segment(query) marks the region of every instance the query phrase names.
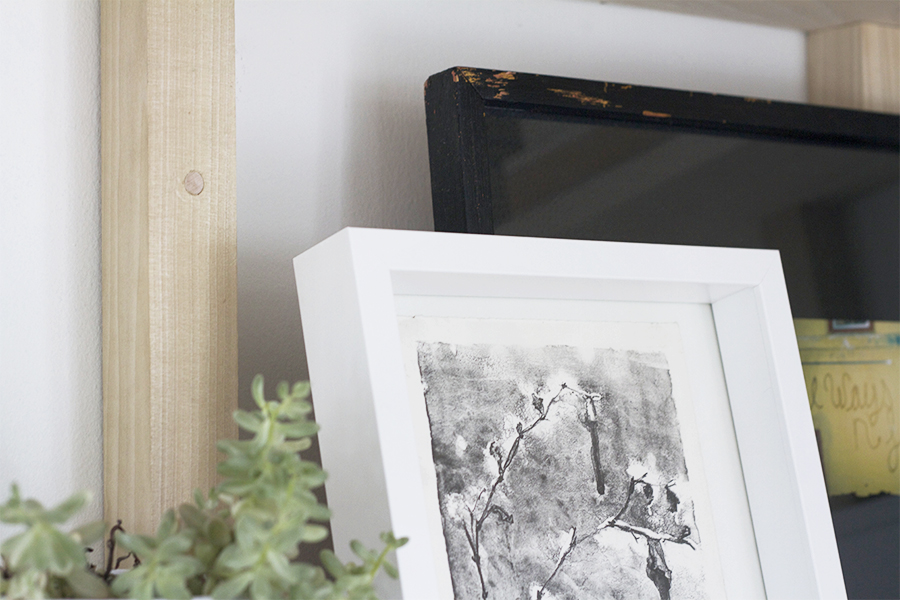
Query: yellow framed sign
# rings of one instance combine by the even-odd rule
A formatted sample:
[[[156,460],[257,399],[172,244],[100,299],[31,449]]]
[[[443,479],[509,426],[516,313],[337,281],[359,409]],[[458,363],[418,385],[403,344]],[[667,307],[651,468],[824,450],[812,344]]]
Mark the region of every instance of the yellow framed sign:
[[[795,319],[795,326],[811,411],[820,446],[828,495],[850,494],[866,496],[882,493],[900,494],[900,455],[900,413],[897,403],[900,398],[900,323],[881,321],[848,322],[820,319]]]

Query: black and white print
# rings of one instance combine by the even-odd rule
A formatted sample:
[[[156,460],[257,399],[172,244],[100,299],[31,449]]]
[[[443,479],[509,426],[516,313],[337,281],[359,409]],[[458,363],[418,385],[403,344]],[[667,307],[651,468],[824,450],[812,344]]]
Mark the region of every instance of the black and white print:
[[[453,344],[442,341],[417,341],[416,352],[429,428],[440,515],[454,596],[459,599],[668,598],[693,599],[709,598],[703,554],[706,531],[699,530],[669,365],[665,352],[558,345],[531,346],[496,343]]]

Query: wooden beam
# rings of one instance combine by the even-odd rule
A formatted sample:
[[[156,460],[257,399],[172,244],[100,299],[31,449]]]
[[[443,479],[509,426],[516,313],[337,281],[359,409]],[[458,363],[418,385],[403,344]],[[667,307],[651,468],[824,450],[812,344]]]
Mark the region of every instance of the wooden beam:
[[[859,22],[870,22],[900,26],[900,12],[897,0],[599,0],[611,3],[711,18],[758,24],[766,26],[796,29],[809,31]]]
[[[810,103],[847,108],[896,113],[900,112],[900,28],[872,23],[859,23],[840,27],[817,30],[809,33],[807,39],[808,94]]]
[[[163,511],[189,500],[194,487],[207,490],[216,482],[216,439],[237,436],[230,414],[237,406],[236,245],[236,163],[233,2],[224,0],[105,0],[101,2],[101,136],[104,455],[104,511],[108,523],[120,518],[128,532],[153,532]]]

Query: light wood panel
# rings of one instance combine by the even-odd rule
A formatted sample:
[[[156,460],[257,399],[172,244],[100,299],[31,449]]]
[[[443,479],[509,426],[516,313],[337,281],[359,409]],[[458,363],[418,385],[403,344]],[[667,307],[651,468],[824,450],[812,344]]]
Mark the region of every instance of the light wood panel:
[[[900,112],[900,28],[870,23],[861,23],[809,32],[807,43],[808,102],[832,106],[896,113]]]
[[[101,4],[101,105],[104,457],[104,508],[108,523],[120,518],[129,532],[153,532],[164,509],[188,500],[194,488],[208,489],[216,481],[216,439],[237,436],[230,415],[237,405],[236,255],[234,40],[234,3],[226,0],[104,0]]]
[[[692,15],[808,31],[858,22],[869,22],[900,26],[900,3],[896,0],[612,0],[611,3]]]

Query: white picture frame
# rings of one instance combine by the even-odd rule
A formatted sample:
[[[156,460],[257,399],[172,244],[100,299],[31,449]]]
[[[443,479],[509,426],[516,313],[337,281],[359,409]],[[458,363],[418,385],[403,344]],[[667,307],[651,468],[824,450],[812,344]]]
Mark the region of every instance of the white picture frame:
[[[330,475],[326,487],[336,553],[345,559],[350,538],[377,547],[379,532],[388,530],[412,540],[397,552],[400,581],[379,580],[378,589],[384,598],[428,599],[446,597],[446,578],[440,571],[428,487],[422,476],[422,449],[416,438],[416,423],[398,319],[417,314],[455,318],[555,318],[576,313],[581,321],[629,319],[680,321],[693,391],[705,408],[698,413],[705,461],[732,460],[713,467],[722,476],[710,484],[720,548],[732,548],[722,558],[728,597],[807,598],[846,598],[846,596],[778,251],[675,246],[347,228],[297,257],[294,262],[303,328],[323,465]]]

